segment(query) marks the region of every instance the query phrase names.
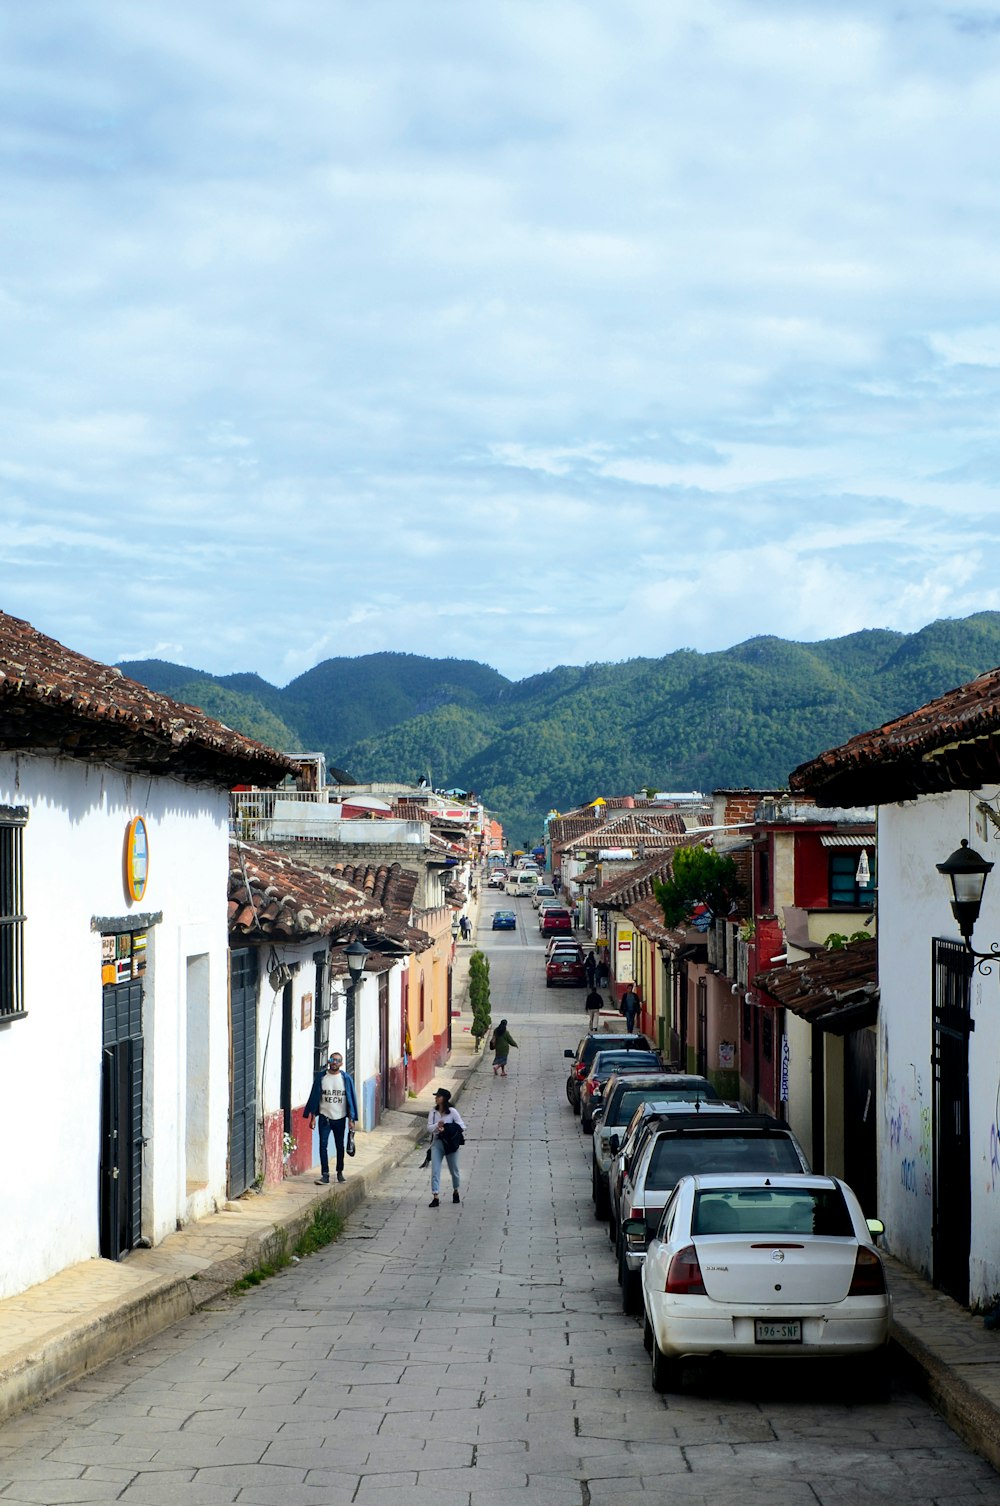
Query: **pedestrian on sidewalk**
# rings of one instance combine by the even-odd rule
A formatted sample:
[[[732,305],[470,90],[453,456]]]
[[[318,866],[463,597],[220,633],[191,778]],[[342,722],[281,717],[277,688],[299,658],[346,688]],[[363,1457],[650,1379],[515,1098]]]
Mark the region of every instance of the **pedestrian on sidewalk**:
[[[460,920],[460,925],[461,935],[463,940],[468,940],[471,934],[471,923],[467,915],[463,914]]]
[[[517,1048],[517,1043],[510,1034],[507,1025],[507,1020],[503,1019],[496,1028],[489,1044],[494,1053],[493,1068],[494,1076],[507,1077],[506,1065],[511,1047]]]
[[[464,1142],[465,1123],[459,1113],[451,1104],[451,1091],[444,1088],[435,1090],[434,1105],[428,1116],[428,1129],[431,1136],[431,1200],[428,1207],[439,1208],[441,1161],[446,1158],[453,1185],[452,1201],[456,1204],[460,1203],[460,1175],[458,1159],[459,1149]]]
[[[327,1185],[330,1181],[328,1150],[329,1136],[333,1134],[336,1152],[336,1177],[338,1182],[345,1182],[344,1165],[346,1131],[355,1129],[358,1116],[356,1093],[353,1078],[343,1068],[343,1059],[340,1052],[331,1052],[327,1067],[315,1075],[313,1085],[304,1113],[311,1130],[315,1117],[319,1116],[319,1140],[321,1177],[315,1185]]]
[[[587,995],[584,1008],[589,1012],[589,1021],[588,1028],[591,1033],[596,1032],[599,1024],[599,1017],[604,1001],[602,996],[593,985]]]
[[[595,952],[592,948],[587,955],[584,965],[586,983],[589,988],[593,989],[596,981],[597,967]]]
[[[606,955],[602,953],[596,964],[596,986],[601,987],[607,987],[609,980],[609,967]]]
[[[640,999],[632,983],[629,983],[621,1000],[620,1011],[624,1016],[626,1021],[626,1028],[628,1033],[633,1033],[636,1019],[640,1009]]]

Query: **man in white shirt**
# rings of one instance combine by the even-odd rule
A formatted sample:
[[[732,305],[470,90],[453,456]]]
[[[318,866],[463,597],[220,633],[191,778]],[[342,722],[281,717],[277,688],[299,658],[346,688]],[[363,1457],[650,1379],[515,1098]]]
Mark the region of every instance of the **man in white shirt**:
[[[343,1068],[343,1058],[339,1052],[331,1052],[326,1069],[316,1074],[310,1096],[305,1108],[305,1116],[311,1128],[315,1117],[319,1116],[319,1140],[321,1176],[316,1185],[327,1185],[330,1180],[328,1149],[329,1136],[333,1134],[336,1151],[336,1174],[338,1183],[345,1181],[344,1165],[346,1130],[355,1128],[358,1115],[355,1089],[352,1077]]]

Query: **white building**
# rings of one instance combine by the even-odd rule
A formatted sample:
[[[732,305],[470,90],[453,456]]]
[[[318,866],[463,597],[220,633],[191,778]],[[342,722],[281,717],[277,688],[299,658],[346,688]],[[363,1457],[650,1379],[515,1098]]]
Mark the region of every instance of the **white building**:
[[[868,802],[878,805],[877,871],[880,1008],[878,1031],[879,1117],[879,1208],[889,1249],[963,1304],[992,1306],[1000,1287],[1000,967],[996,958],[979,971],[951,910],[949,882],[936,869],[965,841],[997,870],[987,883],[971,945],[984,953],[1000,938],[1000,670],[995,670],[876,731],[862,735],[794,771],[791,783],[829,805]]]
[[[288,764],[282,756],[44,637],[26,623],[0,613],[0,1133],[4,1147],[0,1176],[0,1297],[10,1296],[80,1260],[101,1255],[116,1259],[138,1244],[156,1243],[181,1223],[210,1211],[226,1197],[230,1123],[226,892],[228,865],[228,791],[234,783],[280,779]]]

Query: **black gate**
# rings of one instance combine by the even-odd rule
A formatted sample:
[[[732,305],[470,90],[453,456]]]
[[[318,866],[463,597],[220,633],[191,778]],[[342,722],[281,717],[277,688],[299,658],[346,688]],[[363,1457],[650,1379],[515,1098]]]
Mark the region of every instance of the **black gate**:
[[[143,1044],[142,1035],[142,984],[139,980],[108,985],[103,988],[101,1135],[99,1175],[99,1236],[101,1257],[116,1259],[136,1245],[141,1236]]]
[[[848,1032],[844,1035],[844,1178],[856,1193],[866,1217],[877,1217],[876,1073],[877,1043],[875,1032],[866,1028]]]
[[[353,1079],[356,1075],[355,1046],[356,1022],[356,994],[358,985],[349,980],[347,994],[345,1016],[345,1066],[348,1073]]]
[[[256,947],[230,951],[230,982],[231,1090],[228,1193],[230,1197],[239,1196],[255,1180],[256,1126],[256,1071],[258,955]]]
[[[707,979],[703,976],[698,976],[696,990],[697,1038],[695,1071],[698,1075],[706,1076],[708,1068],[707,996]]]
[[[934,1166],[933,1275],[935,1284],[964,1306],[968,1303],[971,1236],[971,1182],[968,1077],[969,1036],[975,1027],[970,1014],[970,988],[973,960],[960,943],[936,938],[933,942],[934,1083]]]

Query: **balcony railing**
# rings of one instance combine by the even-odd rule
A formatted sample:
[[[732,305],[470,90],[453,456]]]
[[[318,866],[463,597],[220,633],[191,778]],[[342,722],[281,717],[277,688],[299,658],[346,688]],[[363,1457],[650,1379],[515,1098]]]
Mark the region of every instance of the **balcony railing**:
[[[341,841],[353,844],[381,844],[428,845],[430,837],[430,822],[405,820],[386,817],[345,819],[340,813],[340,801],[330,802],[328,791],[260,790],[230,794],[230,835],[236,840],[264,844],[275,841]]]

